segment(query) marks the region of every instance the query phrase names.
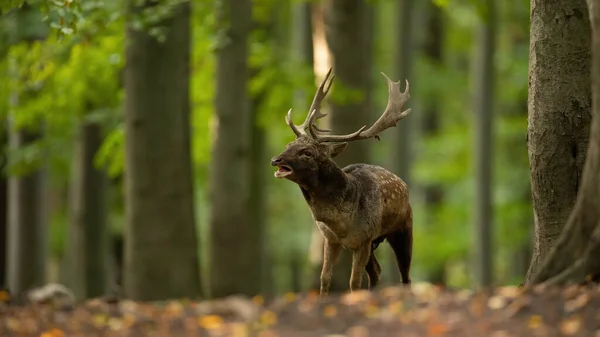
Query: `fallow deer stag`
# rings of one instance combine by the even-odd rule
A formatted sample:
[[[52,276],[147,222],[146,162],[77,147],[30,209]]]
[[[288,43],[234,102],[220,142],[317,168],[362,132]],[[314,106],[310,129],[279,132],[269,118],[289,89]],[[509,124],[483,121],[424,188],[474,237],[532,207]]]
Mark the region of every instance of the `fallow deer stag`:
[[[374,138],[379,139],[379,134],[386,129],[392,127],[409,113],[410,109],[402,111],[403,106],[410,96],[408,80],[404,92],[400,92],[400,82],[393,82],[382,72],[387,81],[389,90],[388,104],[380,118],[368,129],[364,126],[354,133],[343,135],[326,134],[332,131],[320,129],[314,122],[327,115],[320,112],[320,106],[331,86],[333,79],[326,85],[331,73],[331,68],[318,88],[305,121],[299,126],[293,124],[290,110],[286,117],[286,122],[296,136],[281,154],[272,158],[271,165],[279,168],[273,175],[278,178],[285,178],[299,185],[317,226],[324,238],[324,259],[320,279],[320,293],[322,297],[329,293],[333,266],[337,262],[342,248],[350,249],[352,253],[352,268],[349,285],[351,292],[361,288],[363,272],[367,272],[370,289],[380,281],[381,266],[373,253],[378,245],[386,239],[394,251],[403,284],[411,284],[410,273],[412,253],[412,212],[406,183],[396,175],[379,166],[359,163],[348,165],[342,169],[331,159],[342,153],[350,141]]]

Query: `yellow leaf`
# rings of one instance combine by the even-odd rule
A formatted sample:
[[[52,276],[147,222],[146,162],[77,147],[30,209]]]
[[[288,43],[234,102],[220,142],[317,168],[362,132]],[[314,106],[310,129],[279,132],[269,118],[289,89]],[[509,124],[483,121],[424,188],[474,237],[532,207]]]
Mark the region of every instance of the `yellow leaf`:
[[[11,297],[9,292],[5,290],[1,290],[3,291],[0,291],[0,302],[6,302],[10,301]]]
[[[183,310],[183,307],[181,303],[177,302],[171,302],[167,304],[165,308],[165,311],[168,316],[176,316],[180,314]]]
[[[223,320],[222,317],[215,315],[205,315],[207,316],[202,316],[198,318],[198,324],[202,327],[206,329],[214,329],[218,328],[223,324]]]
[[[264,301],[264,298],[262,296],[258,295],[257,295],[252,298],[252,302],[256,305],[259,306],[263,305]]]
[[[291,292],[288,292],[284,294],[284,298],[287,303],[291,303],[292,302],[297,298],[296,294]]]
[[[543,318],[539,315],[533,315],[529,318],[528,323],[528,327],[531,329],[536,329],[540,327],[543,323]]]
[[[371,303],[367,305],[365,312],[365,316],[369,318],[373,318],[377,316],[380,312],[380,309],[375,305]]]
[[[92,320],[93,324],[97,326],[98,327],[102,327],[106,325],[108,320],[108,316],[104,314],[97,314],[93,316]]]
[[[276,323],[277,321],[277,317],[275,313],[271,311],[268,310],[264,312],[261,317],[261,322],[266,325],[272,325]]]
[[[397,302],[393,302],[388,305],[388,310],[391,312],[396,314],[401,312],[403,308],[403,302],[399,301],[395,301]]]
[[[245,324],[241,323],[233,323],[230,327],[230,332],[232,337],[248,337],[248,328]]]
[[[577,333],[580,330],[581,326],[581,319],[578,317],[573,317],[563,320],[560,324],[560,328],[561,332],[565,335],[573,335]]]
[[[324,308],[324,315],[327,317],[332,318],[330,317],[335,317],[337,313],[337,311],[336,307],[332,305],[329,305]]]

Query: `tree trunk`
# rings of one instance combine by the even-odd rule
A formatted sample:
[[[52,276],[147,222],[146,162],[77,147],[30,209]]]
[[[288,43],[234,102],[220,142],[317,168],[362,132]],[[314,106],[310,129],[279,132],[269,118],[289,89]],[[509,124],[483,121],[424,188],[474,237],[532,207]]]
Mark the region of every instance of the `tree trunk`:
[[[426,6],[427,14],[427,34],[424,46],[424,52],[429,61],[437,67],[443,66],[444,19],[442,9],[437,5],[432,2],[428,2]],[[439,207],[443,204],[444,192],[442,186],[433,184],[425,185],[423,190],[425,207],[426,211],[423,215],[425,224],[430,228],[435,227],[435,222],[439,211]],[[426,137],[433,137],[441,132],[440,121],[439,105],[436,100],[426,102],[422,120],[423,134]],[[427,278],[429,282],[440,284],[445,284],[445,264],[442,262],[432,270],[427,271]]]
[[[494,78],[494,61],[496,26],[496,17],[495,0],[486,0],[481,25],[477,30],[478,50],[478,57],[475,69],[475,98],[474,102],[475,118],[475,165],[476,189],[474,209],[475,217],[475,269],[476,275],[475,280],[477,287],[488,287],[492,285],[493,279],[493,249],[492,235],[493,231],[492,222],[492,188],[493,134]]]
[[[8,186],[8,287],[18,300],[22,300],[24,293],[32,288],[42,286],[45,282],[45,267],[47,251],[46,236],[46,220],[44,204],[45,170],[41,168],[18,177],[9,177]],[[10,139],[10,146],[15,149],[36,141],[41,137],[39,133],[22,130],[13,130]]]
[[[161,42],[144,31],[138,31],[131,26],[127,28],[127,39],[125,81],[125,162],[126,166],[125,185],[126,205],[124,289],[126,297],[138,300],[160,300],[170,298],[187,297],[194,298],[201,294],[197,238],[194,211],[194,199],[190,137],[189,70],[190,54],[190,2],[184,2],[173,9],[173,16],[160,24],[168,27],[165,41]],[[139,13],[141,7],[131,7],[133,14]]]
[[[590,24],[585,0],[548,1],[531,0],[531,9],[529,88],[528,145],[535,227],[532,259],[526,278],[530,282],[561,233],[573,208],[579,187],[582,170],[585,160],[589,137],[590,113]]]
[[[592,38],[591,90],[592,94],[592,120],[590,134],[589,145],[579,191],[574,208],[557,243],[552,248],[536,273],[527,280],[533,284],[547,281],[548,284],[561,284],[573,282],[581,282],[587,275],[600,275],[600,220],[600,177],[598,173],[600,169],[600,7],[594,0],[588,0],[589,17],[585,7],[579,9],[584,17],[579,18],[579,22],[589,18],[591,22]],[[578,55],[572,59],[570,63],[578,63],[582,66],[589,65],[589,60],[585,61]],[[581,83],[581,89],[585,91],[587,83]],[[580,26],[581,30],[587,29]],[[583,37],[579,37],[580,42]]]
[[[353,96],[360,95],[359,99],[353,98],[351,102],[337,102],[335,98],[330,100],[331,104],[331,126],[334,133],[349,133],[358,130],[361,126],[373,123],[374,119],[372,115],[372,70],[374,41],[373,36],[373,7],[365,0],[332,0],[326,11],[325,17],[327,42],[332,54],[334,72],[336,77],[332,92],[344,90],[351,90],[355,92]],[[369,163],[371,158],[370,151],[371,145],[369,141],[358,141],[350,144],[347,150],[334,160],[341,167],[356,163]],[[344,250],[340,259],[334,268],[331,292],[344,291],[349,289],[349,281],[351,266],[351,254],[350,250]],[[367,283],[365,274],[363,284]],[[383,85],[384,81],[380,80],[379,84]]]
[[[45,181],[45,162],[42,158],[39,167],[33,168],[22,175],[9,177],[7,189],[8,189],[7,252],[7,285],[17,302],[24,300],[24,293],[32,288],[41,286],[45,283],[47,247],[46,233],[47,227],[44,201]],[[41,25],[32,25],[31,22],[41,22],[41,13],[25,4],[17,13],[19,40],[29,43],[47,38],[47,29]],[[13,116],[9,115],[9,146],[12,150],[16,150],[41,139],[43,132],[43,121],[38,122],[26,128],[17,129],[14,123]],[[14,92],[11,98],[11,106],[16,107],[30,96],[35,95],[34,91]],[[17,59],[15,66],[19,67]]]
[[[83,122],[80,127],[74,156],[73,177],[71,184],[69,241],[67,258],[71,259],[70,269],[71,273],[70,278],[73,283],[69,288],[74,291],[77,297],[83,299],[97,297],[106,294],[108,277],[108,249],[107,212],[106,194],[107,186],[107,178],[104,172],[96,168],[94,164],[94,158],[103,140],[101,126],[97,123]]]
[[[216,75],[215,112],[218,125],[212,151],[211,184],[211,296],[220,297],[236,294],[254,295],[260,292],[261,268],[257,267],[261,261],[261,248],[256,238],[259,234],[249,221],[251,190],[251,135],[252,125],[247,88],[248,72],[248,40],[251,27],[251,2],[247,0],[220,0],[218,14],[222,37],[227,38],[227,42],[219,46],[216,52]]]
[[[6,284],[7,268],[7,247],[8,243],[7,236],[8,213],[7,206],[7,195],[8,191],[7,187],[8,177],[6,170],[7,158],[5,154],[8,147],[8,129],[6,119],[3,118],[0,131],[0,289],[4,288]]]

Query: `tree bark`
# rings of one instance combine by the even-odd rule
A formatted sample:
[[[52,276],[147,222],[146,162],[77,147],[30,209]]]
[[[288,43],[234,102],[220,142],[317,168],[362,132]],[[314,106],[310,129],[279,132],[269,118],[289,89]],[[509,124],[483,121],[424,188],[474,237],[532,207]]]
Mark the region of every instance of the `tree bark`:
[[[546,282],[550,285],[580,282],[588,275],[600,275],[600,221],[600,177],[598,173],[600,169],[600,7],[594,0],[588,0],[589,16],[583,7],[582,14],[591,20],[592,42],[591,87],[592,97],[592,118],[589,143],[581,184],[574,208],[557,243],[552,248],[538,271],[529,278],[528,283],[532,284]],[[589,64],[589,60],[584,61],[577,57],[578,63],[573,58],[573,63]]]
[[[476,284],[480,287],[488,287],[492,285],[493,279],[493,249],[492,235],[493,231],[492,222],[492,191],[493,129],[494,81],[494,61],[496,26],[496,17],[495,0],[486,0],[481,25],[477,30],[478,50],[478,59],[475,68],[475,97],[474,101],[475,119],[475,171],[476,181],[475,214],[475,258]]]
[[[175,8],[171,18],[166,19],[161,24],[169,28],[165,39],[162,43],[144,31],[139,31],[130,26],[127,29],[127,39],[125,81],[125,185],[126,205],[124,290],[127,297],[137,300],[158,300],[183,297],[195,298],[201,291],[199,270],[197,237],[194,212],[194,199],[190,135],[189,70],[190,54],[190,2],[184,2]],[[142,8],[131,6],[132,14],[136,15]]]
[[[251,28],[251,2],[247,0],[220,0],[218,13],[221,35],[228,40],[218,47],[216,54],[216,90],[214,102],[218,126],[212,150],[211,183],[211,295],[216,298],[238,293],[251,296],[260,292],[261,269],[256,266],[261,264],[261,248],[255,239],[257,234],[248,218],[251,202],[251,140],[252,122],[247,89],[248,73],[248,39]]]
[[[44,198],[45,184],[45,160],[41,159],[38,167],[32,168],[18,176],[11,176],[8,180],[7,260],[7,284],[17,303],[23,301],[26,291],[36,287],[41,286],[45,283],[46,269],[47,243],[46,236],[47,228]],[[17,12],[18,33],[18,40],[30,43],[45,39],[47,35],[47,29],[41,25],[30,24],[33,22],[41,22],[41,13],[26,4]],[[14,124],[14,115],[9,113],[9,147],[15,150],[37,141],[43,136],[43,121],[36,121],[34,125],[30,125],[26,128],[17,128]],[[13,92],[11,99],[11,107],[17,107],[22,102],[36,93],[30,90],[21,92]],[[19,67],[17,59],[15,66]]]
[[[6,169],[7,159],[5,154],[8,147],[8,128],[6,124],[7,119],[3,119],[1,124],[0,135],[0,289],[4,288],[6,284],[7,268],[7,247],[8,243],[7,236],[8,213],[7,204],[7,197],[8,191],[7,187],[8,177]]]
[[[423,49],[426,56],[433,65],[437,67],[443,66],[443,62],[444,22],[443,10],[437,5],[432,2],[427,2],[426,6],[427,16],[427,34]],[[426,211],[423,215],[425,224],[430,228],[434,227],[438,212],[439,207],[443,204],[444,195],[444,191],[442,186],[434,184],[429,184],[423,187],[424,199],[425,207]],[[423,135],[426,137],[436,136],[441,130],[441,126],[439,105],[435,99],[424,103],[423,119],[422,120]],[[431,270],[427,271],[427,278],[429,282],[440,284],[445,284],[445,263],[443,262]]]
[[[531,7],[528,138],[528,146],[535,227],[532,260],[526,277],[527,281],[532,281],[544,259],[555,244],[573,208],[580,184],[580,179],[588,145],[591,115],[590,70],[590,24],[585,0],[550,1],[532,0]]]
[[[331,126],[334,133],[349,133],[358,130],[361,126],[373,123],[376,116],[372,116],[372,70],[374,41],[373,36],[373,7],[365,0],[331,0],[325,12],[326,37],[332,56],[336,83],[332,88],[332,95],[337,90],[352,90],[361,95],[360,99],[352,99],[352,102],[338,102],[334,99],[330,99],[331,105]],[[340,156],[335,158],[336,163],[341,167],[356,163],[369,163],[371,158],[371,144],[367,141],[353,142]],[[329,291],[333,292],[349,290],[349,281],[351,266],[351,251],[344,250],[339,261],[334,268],[332,284]],[[365,274],[363,284],[367,283]]]
[[[108,274],[108,247],[107,206],[106,200],[107,190],[107,178],[105,173],[94,166],[94,158],[103,140],[101,125],[91,122],[83,122],[78,130],[78,136],[74,158],[73,175],[71,186],[69,242],[67,257],[71,259],[71,279],[74,284],[69,287],[78,297],[83,299],[97,297],[105,294],[107,290]]]

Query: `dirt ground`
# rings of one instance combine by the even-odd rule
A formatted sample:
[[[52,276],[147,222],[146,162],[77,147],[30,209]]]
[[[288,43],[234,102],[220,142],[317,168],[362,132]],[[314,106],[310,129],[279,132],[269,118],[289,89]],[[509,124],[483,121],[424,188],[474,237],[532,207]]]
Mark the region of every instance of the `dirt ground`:
[[[72,336],[234,336],[287,336],[291,337],[320,336],[336,337],[399,336],[407,337],[418,336],[484,336],[497,337],[520,336],[583,336],[600,337],[600,287],[596,285],[574,286],[563,288],[550,288],[538,287],[521,289],[514,287],[497,288],[487,293],[471,293],[467,291],[453,291],[426,284],[413,284],[411,289],[395,287],[330,296],[321,300],[316,293],[288,294],[266,303],[261,297],[247,298],[234,296],[219,300],[198,302],[178,301],[151,304],[126,300],[114,301],[95,299],[70,307],[60,307],[54,304],[39,304],[20,307],[4,304],[0,305],[0,336],[38,336],[49,337]]]

